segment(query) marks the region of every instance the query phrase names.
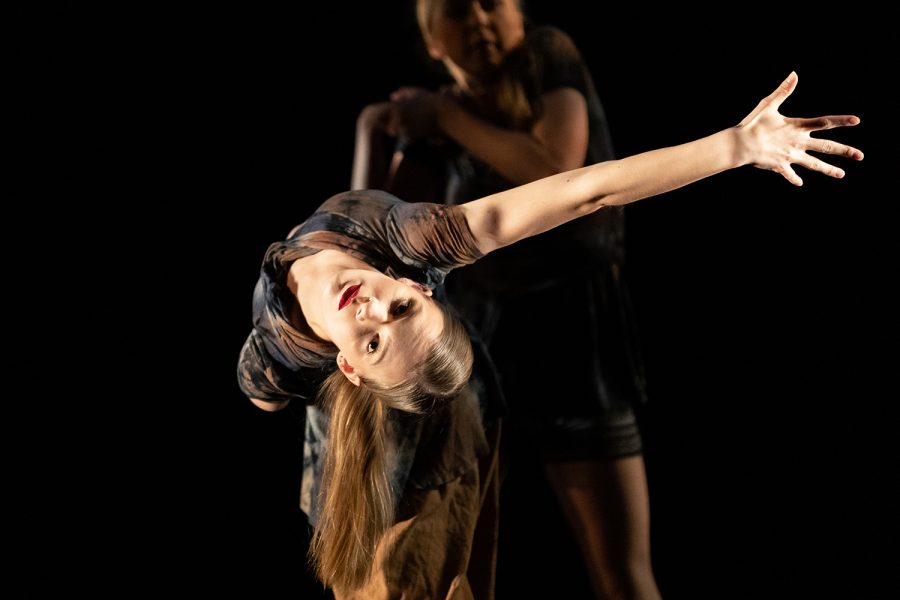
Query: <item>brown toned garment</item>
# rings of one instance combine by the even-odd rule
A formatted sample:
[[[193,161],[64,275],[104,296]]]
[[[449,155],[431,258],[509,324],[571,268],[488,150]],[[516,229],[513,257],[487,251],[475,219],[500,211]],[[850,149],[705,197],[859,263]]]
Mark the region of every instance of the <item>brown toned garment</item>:
[[[390,479],[398,512],[397,522],[382,542],[369,584],[355,596],[335,591],[338,598],[455,598],[471,587],[478,587],[475,598],[492,598],[496,534],[496,454],[499,411],[502,401],[490,359],[477,339],[473,339],[475,362],[468,388],[442,409],[424,416],[388,411]],[[336,347],[307,336],[293,327],[287,317],[296,301],[287,288],[286,277],[292,261],[327,248],[346,252],[392,277],[406,277],[434,288],[439,299],[444,276],[453,268],[476,261],[481,255],[459,208],[422,203],[408,204],[384,192],[360,191],[340,194],[328,200],[284,241],[269,246],[253,298],[253,330],[244,346],[238,365],[238,383],[246,395],[265,401],[299,400],[307,404],[301,506],[314,526],[329,416],[313,403],[318,383],[335,369]],[[470,567],[481,574],[472,578],[467,576]],[[477,564],[470,564],[469,556],[479,556]],[[485,426],[493,433],[486,437]]]
[[[486,442],[490,450],[478,460],[474,467],[454,479],[439,485],[409,491],[402,499],[396,522],[383,537],[377,548],[373,567],[368,581],[363,587],[352,592],[334,589],[335,600],[357,600],[402,599],[493,600],[495,585],[500,481],[498,459],[500,423],[496,422],[486,430]]]

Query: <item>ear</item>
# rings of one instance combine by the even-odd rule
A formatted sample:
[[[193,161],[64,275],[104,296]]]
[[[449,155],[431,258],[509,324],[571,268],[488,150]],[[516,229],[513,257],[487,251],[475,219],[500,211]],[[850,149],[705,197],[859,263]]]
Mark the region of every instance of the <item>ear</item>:
[[[399,278],[397,281],[401,282],[417,290],[423,294],[430,297],[432,296],[432,289],[426,286],[412,280],[408,278]]]
[[[446,56],[446,50],[443,44],[436,40],[432,36],[428,35],[425,40],[425,42],[429,56],[436,61],[442,61]]]
[[[360,385],[360,377],[354,368],[345,358],[342,353],[338,353],[336,360],[338,367],[347,379],[357,387]]]

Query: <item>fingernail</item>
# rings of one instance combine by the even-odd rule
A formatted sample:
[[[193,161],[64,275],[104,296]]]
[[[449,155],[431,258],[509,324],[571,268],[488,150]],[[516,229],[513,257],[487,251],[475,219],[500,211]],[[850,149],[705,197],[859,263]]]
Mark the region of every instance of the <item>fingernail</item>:
[[[855,125],[860,123],[861,122],[859,118],[854,116],[850,118],[850,124]]]

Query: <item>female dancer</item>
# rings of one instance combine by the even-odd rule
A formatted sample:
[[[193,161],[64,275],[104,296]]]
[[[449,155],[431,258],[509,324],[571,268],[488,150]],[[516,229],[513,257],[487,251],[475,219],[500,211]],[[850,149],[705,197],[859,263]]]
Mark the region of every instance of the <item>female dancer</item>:
[[[337,598],[378,598],[406,593],[411,597],[491,597],[496,468],[497,418],[483,398],[486,376],[470,381],[472,368],[485,373],[463,327],[437,299],[436,290],[448,271],[498,249],[607,207],[619,206],[671,190],[728,169],[750,164],[777,172],[796,185],[802,184],[791,163],[840,178],[845,172],[807,154],[807,150],[861,159],[863,153],[846,145],[811,137],[810,132],[859,123],[854,115],[793,120],[777,111],[796,86],[797,76],[793,72],[738,125],[692,142],[569,171],[457,206],[406,203],[380,192],[350,192],[330,198],[315,214],[267,251],[254,298],[254,328],[242,351],[238,375],[243,390],[258,406],[276,410],[295,398],[310,403],[317,394],[324,406],[308,429],[308,462],[317,491],[307,508],[315,528],[311,557],[321,579],[333,588]]]

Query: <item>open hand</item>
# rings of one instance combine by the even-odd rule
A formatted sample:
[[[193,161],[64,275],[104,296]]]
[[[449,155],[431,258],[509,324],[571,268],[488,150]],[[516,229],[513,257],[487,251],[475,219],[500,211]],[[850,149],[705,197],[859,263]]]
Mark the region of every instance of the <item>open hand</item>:
[[[390,101],[372,104],[364,108],[357,121],[357,128],[369,131],[381,130],[392,137],[401,137],[412,140],[436,137],[441,133],[437,121],[437,111],[441,98],[436,94],[422,88],[404,87],[391,94]]]
[[[829,140],[811,137],[811,132],[839,127],[857,125],[861,119],[852,115],[840,115],[811,118],[792,118],[781,115],[778,111],[781,105],[796,88],[798,77],[794,71],[772,94],[762,100],[753,111],[738,124],[739,150],[742,162],[749,163],[759,168],[776,171],[796,186],[802,185],[802,180],[791,167],[794,163],[836,178],[842,178],[846,173],[842,170],[806,153],[811,151],[859,160],[863,160],[863,153],[858,149]]]

